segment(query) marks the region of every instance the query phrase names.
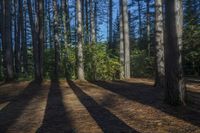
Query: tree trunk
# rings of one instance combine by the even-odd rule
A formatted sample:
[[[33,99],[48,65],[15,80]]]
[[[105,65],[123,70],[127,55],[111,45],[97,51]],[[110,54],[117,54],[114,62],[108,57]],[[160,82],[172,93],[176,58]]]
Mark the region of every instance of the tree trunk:
[[[130,47],[129,34],[129,30],[128,17],[127,2],[127,0],[122,0],[123,12],[123,22],[124,38],[124,45],[125,57],[124,61],[125,59],[125,78],[128,79],[130,78]]]
[[[155,39],[156,55],[156,77],[155,86],[158,88],[164,88],[164,78],[165,74],[164,51],[164,38],[163,15],[162,4],[162,0],[156,0],[155,3],[155,11],[156,9],[155,14]]]
[[[58,18],[59,20],[58,16],[57,1],[58,0],[53,0],[53,4],[54,18],[54,42],[55,56],[54,67],[54,71],[53,80],[58,80],[59,76],[60,67],[59,63],[60,65],[60,59],[59,48],[60,50],[59,45],[59,35],[58,31],[59,33],[58,26]]]
[[[70,21],[69,8],[69,2],[70,1],[66,0],[67,4],[66,2],[66,16],[67,22],[66,20],[67,27],[66,25],[67,29],[67,34],[68,44],[72,43],[71,42],[71,30]]]
[[[124,62],[125,64],[124,59],[124,36],[123,21],[123,15],[122,11],[123,13],[122,0],[119,0],[120,5],[119,3],[120,13],[120,58],[121,68],[120,75],[120,79],[124,79],[124,72],[125,74],[124,69]]]
[[[96,38],[95,33],[95,24],[94,11],[93,0],[90,0],[90,15],[91,23],[90,21],[91,25],[91,30],[90,28],[91,32],[91,44],[95,44],[96,42],[95,43]]]
[[[64,44],[67,45],[68,45],[68,41],[66,40],[68,40],[67,36],[68,38],[67,33],[67,24],[66,20],[67,16],[66,11],[66,0],[62,0],[62,18],[64,29]]]
[[[22,5],[22,1],[20,0],[16,1],[18,0],[15,0],[16,18],[15,38],[15,52],[14,50],[15,54],[15,71],[17,79],[20,71],[20,52],[21,54],[20,49],[20,39],[21,31],[20,33],[21,27],[21,23],[20,25],[21,21]]]
[[[28,62],[27,47],[27,40],[26,36],[27,38],[27,33],[26,29],[27,23],[26,11],[27,7],[26,4],[27,0],[24,0],[24,16],[25,16],[24,20],[24,24],[25,28],[23,26],[22,30],[23,28],[23,37],[24,35],[23,40],[22,50],[23,54],[23,66],[25,77],[29,76],[28,75]]]
[[[4,57],[5,69],[5,73],[6,81],[12,81],[14,79],[13,64],[13,56],[11,40],[11,17],[10,10],[11,0],[3,0],[3,29],[2,40],[2,44],[4,52]]]
[[[50,50],[52,47],[52,32],[51,19],[51,14],[50,16],[51,12],[51,4],[50,0],[48,2],[48,18],[49,22],[48,26],[49,30],[49,40]]]
[[[138,11],[139,25],[139,39],[141,39],[142,35],[142,26],[141,13],[141,7],[140,0],[137,0],[138,7]]]
[[[169,1],[167,0],[166,3],[166,33],[165,62],[166,65],[165,70],[165,81],[166,79],[165,88],[166,91],[165,96],[165,101],[170,104],[174,105],[181,104],[185,104],[185,85],[183,77],[182,62],[182,58],[181,54],[182,48],[182,37],[183,17],[182,0],[174,0]]]
[[[38,58],[39,62],[39,80],[42,81],[43,79],[43,75],[42,77],[43,73],[43,57],[44,41],[44,27],[43,29],[44,24],[43,26],[44,20],[44,15],[43,17],[44,13],[44,9],[43,11],[44,7],[44,0],[38,0],[38,18],[39,16],[38,20],[39,26],[38,24],[39,28],[38,26],[39,33],[38,36],[39,34],[38,43],[38,48],[39,58],[38,56],[39,60]]]
[[[31,28],[32,37],[33,51],[34,65],[35,81],[40,82],[42,81],[42,73],[40,65],[41,61],[40,62],[41,52],[40,54],[41,50],[39,50],[39,46],[38,46],[39,44],[38,43],[40,34],[39,33],[38,19],[38,15],[37,14],[34,21],[33,17],[34,18],[32,10],[31,0],[27,0],[28,10],[30,22]],[[38,5],[37,3],[36,5]]]
[[[150,40],[150,7],[149,3],[150,5],[150,0],[147,0],[147,11],[146,15],[147,19],[147,28],[146,26],[147,30],[147,45],[148,55],[150,58],[151,50],[150,43],[151,45]]]
[[[82,20],[81,15],[82,17],[81,8],[81,0],[77,0],[76,7],[77,5],[77,13],[76,11],[77,15],[78,25],[77,31],[78,39],[78,79],[81,80],[85,80],[84,75],[84,67],[83,52],[83,47],[82,49],[83,45],[82,30]]]
[[[2,57],[2,52],[3,54],[2,47],[2,32],[3,24],[3,20],[1,19],[0,22],[0,45],[1,43],[0,48],[0,52],[1,50],[0,55],[0,78],[1,80],[3,76],[2,73],[3,68]],[[3,18],[3,1],[1,0],[0,3],[0,18],[2,18]]]
[[[111,49],[113,47],[112,44],[113,40],[112,42],[113,37],[112,35],[113,29],[113,25],[112,27],[113,21],[112,23],[113,16],[112,18],[113,14],[113,8],[112,10],[113,6],[113,1],[111,0],[109,0],[109,48]]]
[[[89,1],[88,3],[89,0],[86,0],[85,3],[85,8],[86,18],[85,22],[86,20],[86,43],[90,42],[89,41],[89,20],[88,15],[89,17],[88,13],[89,15],[88,9],[88,5]]]

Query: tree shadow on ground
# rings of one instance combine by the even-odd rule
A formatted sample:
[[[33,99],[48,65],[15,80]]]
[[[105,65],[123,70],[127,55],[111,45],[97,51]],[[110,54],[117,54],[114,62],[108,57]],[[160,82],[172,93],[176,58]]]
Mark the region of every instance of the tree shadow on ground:
[[[22,114],[25,108],[34,97],[40,92],[41,88],[41,84],[35,83],[36,82],[31,82],[24,90],[24,91],[19,94],[19,95],[12,99],[12,101],[6,106],[1,110],[0,111],[0,132],[2,133],[6,132],[11,125],[15,123],[17,118],[19,118]]]
[[[41,126],[37,131],[37,133],[46,133],[67,132],[73,132],[72,125],[71,126],[71,121],[66,112],[66,109],[64,105],[63,100],[61,89],[58,82],[52,82],[51,85],[48,96],[47,105],[46,104],[45,114],[43,120],[43,122]]]
[[[189,90],[188,92],[187,90],[187,101],[193,109],[198,110],[200,113],[200,92],[194,92]]]
[[[131,83],[124,81],[115,81],[111,82],[101,81],[92,81],[91,83],[110,91],[122,96],[130,100],[132,100],[141,103],[141,104],[151,106],[162,111],[163,112],[188,122],[192,124],[200,127],[200,113],[196,111],[194,111],[186,107],[182,106],[174,107],[175,106],[170,106],[166,104],[163,102],[164,90],[156,89],[155,87],[141,83]]]
[[[84,92],[83,92],[81,88],[76,85],[73,81],[68,81],[68,83],[69,85],[77,96],[80,101],[86,108],[90,114],[97,123],[101,128],[103,131],[104,132],[125,132],[138,133],[138,132],[129,126],[108,110],[99,105],[95,100]]]

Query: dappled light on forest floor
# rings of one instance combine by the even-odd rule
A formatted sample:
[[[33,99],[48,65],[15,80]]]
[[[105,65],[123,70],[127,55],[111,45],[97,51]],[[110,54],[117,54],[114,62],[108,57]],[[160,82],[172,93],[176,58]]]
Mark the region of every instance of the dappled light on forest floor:
[[[179,132],[183,133],[194,132],[200,132],[200,113],[194,109],[191,109],[190,106],[182,107],[173,107],[163,103],[163,90],[160,90],[153,87],[153,81],[146,79],[132,79],[125,81],[98,81],[92,82],[71,81],[49,82],[45,82],[40,85],[33,82],[6,84],[0,86],[0,106],[2,106],[0,113],[0,132],[25,132],[32,133],[36,132],[40,133],[53,132],[85,132],[83,133],[93,132],[97,133],[102,132]],[[196,88],[193,92],[192,86],[199,86],[196,84],[190,84],[189,92],[195,94],[196,97],[200,96]],[[3,97],[3,94],[7,94],[7,98]],[[198,105],[191,106],[195,109]],[[8,88],[6,93],[6,87]],[[6,104],[3,107],[2,104]]]

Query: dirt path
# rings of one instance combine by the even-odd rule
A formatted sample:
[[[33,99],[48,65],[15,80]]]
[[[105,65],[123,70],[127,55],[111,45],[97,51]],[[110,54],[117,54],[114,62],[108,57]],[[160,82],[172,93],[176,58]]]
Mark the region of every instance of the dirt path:
[[[200,112],[194,111],[187,107],[171,107],[162,103],[163,94],[161,90],[154,89],[152,81],[141,79],[133,79],[128,81],[112,81],[84,82],[62,81],[59,83],[54,83],[46,82],[41,85],[33,83],[17,83],[10,85],[0,85],[0,133],[8,132],[17,133],[32,133],[36,132],[41,133],[62,133],[66,132],[89,133],[113,132],[115,133],[119,132],[164,133],[200,133]],[[196,95],[200,95],[195,90]]]

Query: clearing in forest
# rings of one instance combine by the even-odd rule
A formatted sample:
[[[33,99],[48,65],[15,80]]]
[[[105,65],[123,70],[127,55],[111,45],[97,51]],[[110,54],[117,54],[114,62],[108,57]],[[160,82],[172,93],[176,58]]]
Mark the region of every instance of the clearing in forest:
[[[173,107],[163,103],[163,91],[153,87],[153,83],[151,80],[143,79],[130,79],[132,80],[120,81],[99,81],[91,82],[87,81],[83,82],[77,81],[61,81],[58,83],[46,81],[40,85],[30,82],[3,84],[0,87],[0,132],[27,133],[37,132],[42,133],[53,132],[51,133],[60,132],[97,133],[106,132],[147,132],[162,133],[166,132],[195,133],[200,133],[200,112],[198,112],[198,105],[196,99],[200,98],[200,84],[192,84],[188,85],[188,97],[192,103],[184,107]]]

